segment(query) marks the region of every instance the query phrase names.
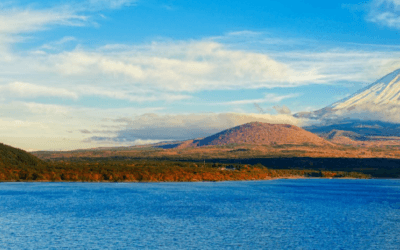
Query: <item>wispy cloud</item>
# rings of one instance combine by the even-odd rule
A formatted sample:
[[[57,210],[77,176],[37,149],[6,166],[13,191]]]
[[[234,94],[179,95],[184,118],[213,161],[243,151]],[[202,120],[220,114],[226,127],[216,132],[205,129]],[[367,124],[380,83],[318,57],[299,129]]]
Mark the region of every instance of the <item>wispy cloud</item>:
[[[108,88],[104,88],[89,86],[81,86],[76,88],[77,92],[78,92],[83,96],[98,96],[121,100],[127,100],[131,102],[144,102],[161,101],[165,101],[169,102],[176,101],[191,99],[193,97],[189,95],[178,94],[172,93],[164,93],[156,92],[149,90],[133,88],[128,91],[119,90],[115,90]]]
[[[36,116],[36,114],[45,114],[56,115],[58,114],[63,116],[68,115],[68,117],[73,118],[70,122],[76,122],[76,125],[81,125],[87,123],[87,122],[91,124],[94,122],[104,126],[104,122],[113,122],[113,126],[115,125],[115,121],[124,117],[135,116],[150,113],[161,112],[166,108],[162,107],[149,107],[141,108],[137,107],[117,108],[113,107],[105,108],[93,108],[81,106],[72,106],[52,104],[47,104],[35,102],[28,102],[14,101],[9,104],[0,104],[0,109],[4,112],[14,113],[18,112],[22,115],[21,119],[36,119],[43,120],[42,116]],[[54,121],[58,121],[59,117],[54,116]],[[46,122],[51,122],[52,116],[48,116],[51,118]]]
[[[245,37],[252,36],[259,36],[263,34],[262,32],[258,32],[249,30],[243,30],[239,31],[233,31],[226,34],[226,36],[247,36]]]
[[[82,26],[88,18],[88,16],[78,14],[66,8],[54,9],[45,9],[41,10],[29,9],[23,9],[13,8],[0,11],[0,35],[9,34],[13,34],[30,33],[49,28],[50,25]]]
[[[289,115],[292,113],[290,109],[287,106],[283,105],[281,106],[274,106],[273,109],[275,109],[278,114],[282,114]]]
[[[207,40],[198,41],[179,41],[164,43],[154,43],[137,46],[109,46],[93,51],[76,50],[49,56],[42,63],[47,65],[48,69],[68,77],[83,77],[94,81],[100,76],[116,80],[122,85],[156,89],[173,92],[194,92],[204,90],[227,89],[249,89],[281,87],[292,87],[311,84],[331,84],[343,82],[368,82],[374,80],[381,75],[400,67],[399,58],[400,52],[381,50],[343,49],[329,49],[322,51],[314,51],[302,50],[286,52],[273,52],[269,53],[232,49],[224,44]]]
[[[372,50],[330,49],[318,52],[305,50],[270,53],[232,49],[228,45],[208,40],[198,41],[179,41],[145,44],[133,46],[125,45],[110,45],[90,50],[78,49],[57,53],[11,53],[9,58],[0,57],[0,85],[2,78],[9,82],[24,82],[29,79],[42,89],[43,95],[37,91],[30,91],[37,96],[55,95],[73,99],[84,96],[100,96],[134,102],[159,101],[178,101],[192,98],[192,93],[204,90],[254,89],[280,87],[292,87],[311,84],[337,84],[368,83],[400,67],[400,52],[389,50],[385,48]],[[295,96],[268,96],[264,98],[231,101],[229,104],[273,103]],[[48,84],[56,81],[61,90],[57,91]],[[17,88],[6,84],[4,88],[11,89],[17,94]],[[65,42],[73,39],[68,37],[58,42]],[[18,95],[29,97],[28,93]],[[22,88],[35,88],[29,85]]]
[[[25,102],[27,103],[23,103],[28,109],[32,114],[41,114],[60,115],[66,115],[68,114],[73,110],[69,107],[60,105],[50,104],[45,104],[30,102]]]
[[[37,4],[35,9],[32,4],[31,7],[25,7],[9,5],[3,5],[0,11],[0,43],[21,41],[21,35],[35,32],[53,27],[58,25],[65,26],[84,26],[90,24],[98,24],[94,21],[93,12],[109,9],[118,9],[124,7],[135,5],[136,0],[87,0],[85,1],[72,1],[67,4],[61,5],[55,5],[52,7],[40,8]]]
[[[369,12],[367,16],[367,21],[373,22],[385,26],[393,28],[400,29],[400,0],[373,0],[369,7]]]
[[[83,2],[83,4],[85,7],[86,5],[88,10],[93,10],[112,9],[117,9],[134,5],[138,1],[136,0],[88,0]]]
[[[0,86],[0,95],[5,95],[9,96],[9,95],[27,98],[44,97],[42,96],[58,97],[76,99],[78,98],[78,95],[74,92],[62,88],[42,86],[34,84],[21,82],[14,82],[6,85]]]
[[[265,96],[264,98],[256,99],[240,100],[227,102],[220,103],[223,104],[231,104],[236,105],[241,104],[268,103],[277,103],[285,99],[292,98],[299,96],[301,94],[296,93],[294,94],[283,95],[271,94],[265,94]]]
[[[30,99],[40,97],[57,97],[76,100],[80,97],[84,98],[88,96],[94,96],[105,97],[118,100],[125,100],[138,103],[145,102],[164,101],[169,102],[192,99],[192,96],[172,93],[163,93],[146,90],[135,89],[135,88],[129,91],[118,90],[114,90],[111,88],[102,88],[85,85],[74,87],[73,91],[66,89],[68,88],[52,87],[22,82],[14,82],[4,85],[0,85],[0,95],[3,99],[18,98],[26,98]]]
[[[67,36],[59,40],[47,43],[43,45],[38,49],[41,49],[54,50],[59,48],[66,44],[77,41],[77,39],[75,37]]]
[[[116,134],[125,128],[127,124],[114,122],[119,118],[124,117],[129,117],[133,114],[137,115],[162,111],[163,107],[147,108],[115,108],[111,107],[106,109],[100,108],[92,108],[30,102],[18,102],[14,101],[10,103],[0,103],[0,135],[2,139],[2,143],[7,143],[11,145],[25,149],[44,150],[61,150],[93,147],[126,145],[121,142],[114,142],[110,141],[106,143],[98,142],[81,142],[86,138],[108,134]],[[85,129],[91,132],[91,134],[82,133]],[[7,114],[16,114],[11,117]]]
[[[352,83],[356,82],[361,83],[369,83],[390,72],[400,68],[400,62],[398,59],[400,56],[400,52],[396,50],[387,50],[386,48],[376,49],[356,49],[336,48],[318,52],[301,51],[281,52],[277,52],[273,54],[274,57],[286,63],[291,67],[298,71],[302,71],[306,74],[317,74],[321,76],[315,83],[324,84]]]
[[[127,127],[117,132],[117,136],[111,137],[92,137],[91,140],[98,140],[102,141],[106,140],[126,142],[129,141],[133,142],[139,139],[146,140],[180,140],[191,139],[208,136],[226,129],[253,121],[266,122],[276,124],[288,124],[299,125],[302,121],[289,115],[251,114],[229,113],[221,113],[219,114],[210,113],[206,114],[194,114],[168,115],[146,114],[122,121]]]
[[[266,114],[266,112],[263,108],[258,105],[260,104],[254,103],[254,106],[260,114]]]
[[[218,89],[251,88],[286,86],[295,86],[322,81],[324,77],[316,72],[305,71],[305,72],[296,71],[286,64],[273,59],[266,54],[239,50],[230,50],[222,44],[211,41],[192,41],[188,42],[178,41],[171,43],[153,43],[149,45],[139,46],[123,49],[92,52],[74,51],[52,56],[48,63],[50,68],[54,66],[56,71],[67,76],[77,75],[91,77],[101,75],[110,75],[116,78],[123,79],[135,85],[144,85],[176,92]]]

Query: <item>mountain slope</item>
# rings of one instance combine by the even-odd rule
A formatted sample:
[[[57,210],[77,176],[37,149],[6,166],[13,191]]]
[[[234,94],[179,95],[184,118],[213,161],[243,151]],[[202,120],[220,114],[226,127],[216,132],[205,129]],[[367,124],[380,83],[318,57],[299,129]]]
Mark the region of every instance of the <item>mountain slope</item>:
[[[14,148],[0,143],[0,167],[22,166],[34,166],[46,164],[43,161],[32,155],[20,149]]]
[[[347,117],[368,120],[379,120],[400,122],[400,117],[398,113],[400,110],[400,69],[398,69],[380,79],[363,89],[348,97],[319,110],[312,112],[304,112],[295,114],[295,117],[298,117],[314,119],[335,119]]]
[[[395,123],[391,123],[379,121],[371,121],[348,119],[344,119],[342,120],[333,120],[322,124],[303,127],[306,130],[319,135],[324,138],[326,134],[332,131],[339,130],[347,131],[356,133],[361,136],[367,138],[376,136],[391,137],[400,135],[400,125]]]
[[[321,146],[332,145],[331,143],[320,137],[312,133],[293,125],[281,124],[273,124],[257,122],[252,122],[225,130],[218,133],[202,139],[186,141],[178,145],[164,145],[163,148],[175,148],[173,147],[182,148],[192,147],[213,146],[218,146],[232,144],[246,144],[265,145],[302,144],[312,144]]]
[[[365,88],[354,94],[342,100],[331,105],[332,109],[350,109],[353,107],[367,105],[371,104],[376,105],[400,105],[400,68],[375,82]]]
[[[337,130],[333,130],[328,133],[321,136],[329,140],[333,140],[338,139],[342,137],[345,137],[350,139],[353,140],[363,141],[368,140],[368,138],[357,133],[349,131]]]

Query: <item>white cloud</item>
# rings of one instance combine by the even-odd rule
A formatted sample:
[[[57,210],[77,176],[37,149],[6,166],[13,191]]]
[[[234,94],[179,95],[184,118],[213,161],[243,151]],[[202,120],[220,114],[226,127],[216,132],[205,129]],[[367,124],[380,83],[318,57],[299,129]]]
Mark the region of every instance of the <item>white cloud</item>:
[[[400,68],[400,52],[389,51],[385,48],[380,51],[362,50],[334,49],[319,52],[301,51],[279,52],[264,53],[230,49],[227,45],[210,41],[177,41],[165,43],[156,43],[133,46],[108,45],[91,51],[78,49],[68,52],[47,54],[47,53],[12,54],[12,59],[2,62],[0,57],[0,80],[22,82],[28,79],[40,84],[31,88],[42,86],[43,94],[75,99],[79,97],[99,96],[135,102],[188,100],[192,97],[184,92],[220,89],[238,89],[284,87],[292,87],[314,83],[327,84],[360,82],[365,83],[371,82],[395,69]],[[279,96],[268,96],[267,98],[240,100],[230,104],[280,102]],[[40,92],[27,90],[19,96],[38,96]],[[59,90],[42,84],[44,78],[48,83],[57,82]],[[13,90],[17,93],[15,86],[6,87]],[[295,96],[284,96],[281,98],[290,98]]]
[[[31,113],[36,114],[41,114],[60,115],[65,115],[69,114],[72,110],[71,108],[64,106],[60,105],[48,104],[43,104],[31,102],[27,103],[23,103],[28,109]]]
[[[11,61],[15,61],[17,56],[15,52],[13,52],[13,44],[20,43],[33,38],[26,35],[31,34],[43,30],[49,29],[55,26],[83,26],[88,24],[91,17],[76,10],[75,8],[67,6],[60,6],[52,8],[42,9],[15,7],[9,5],[5,5],[0,7],[0,61],[10,62]]]
[[[69,118],[75,118],[71,120],[71,124],[75,122],[83,125],[86,121],[90,123],[94,122],[98,120],[112,120],[129,115],[136,114],[143,114],[151,112],[157,112],[162,111],[165,107],[159,107],[137,108],[133,107],[129,108],[116,108],[112,107],[108,108],[101,108],[77,107],[61,105],[49,104],[45,104],[33,102],[17,102],[27,108],[31,113],[57,115],[57,114],[64,115],[68,115]],[[15,109],[21,109],[21,105]]]
[[[53,50],[57,49],[68,43],[69,43],[73,42],[77,40],[75,37],[67,36],[60,39],[60,40],[48,43],[41,46],[40,49],[44,49]]]
[[[91,7],[87,9],[94,8],[96,8],[96,10],[107,9],[117,9],[133,5],[138,1],[136,0],[88,0],[86,3]]]
[[[87,0],[85,1],[70,1],[69,4],[59,5],[54,4],[54,7],[42,8],[38,8],[26,7],[16,7],[10,4],[5,4],[1,6],[0,11],[0,53],[1,51],[1,47],[11,43],[20,42],[24,40],[23,35],[29,33],[33,33],[42,30],[48,29],[56,25],[69,26],[84,26],[89,24],[98,25],[94,20],[96,18],[90,13],[97,11],[108,9],[117,9],[133,5],[137,1],[133,0]],[[70,41],[70,37],[65,37],[59,44]],[[49,44],[47,47],[51,47]]]
[[[258,99],[241,100],[235,101],[225,102],[221,104],[235,104],[233,105],[240,104],[245,104],[264,103],[277,103],[285,99],[292,98],[299,96],[299,94],[278,95],[275,94],[266,94],[264,98]]]
[[[87,16],[77,14],[72,11],[65,8],[59,9],[47,9],[43,10],[25,9],[20,9],[14,8],[0,11],[0,34],[13,34],[30,33],[45,29],[52,25],[82,26],[88,18]]]
[[[367,17],[367,21],[377,23],[381,25],[386,26],[393,28],[400,29],[400,1],[398,0],[373,0],[369,7],[370,9]]]
[[[135,103],[145,102],[164,101],[169,102],[192,99],[192,96],[172,93],[163,93],[140,89],[136,89],[134,88],[129,91],[118,90],[114,90],[111,88],[104,88],[85,85],[74,87],[74,91],[71,91],[65,88],[51,87],[21,82],[15,82],[0,86],[0,97],[8,99],[17,97],[22,98],[52,97],[58,97],[77,100],[80,97],[84,98],[88,96],[98,96],[121,100],[127,100],[131,102],[137,102]]]
[[[396,51],[388,51],[385,49],[380,50],[360,49],[349,49],[341,48],[339,49],[330,49],[325,51],[317,52],[302,51],[280,52],[273,53],[274,57],[284,62],[297,71],[306,74],[317,74],[321,76],[315,83],[324,84],[335,84],[343,82],[352,83],[356,82],[361,83],[369,83],[399,68],[400,68],[400,62],[398,58],[400,57],[400,52]]]
[[[190,41],[191,42],[156,43],[146,46],[134,46],[127,49],[109,50],[110,49],[95,52],[73,51],[51,56],[48,65],[55,65],[55,70],[67,76],[85,76],[92,77],[100,74],[120,79],[135,85],[149,86],[170,91],[195,91],[211,89],[254,88],[284,86],[296,86],[312,82],[319,81],[324,77],[316,72],[309,72],[303,73],[294,70],[286,64],[277,61],[262,53],[250,52],[238,50],[231,50],[222,44],[210,41]]]
[[[110,9],[118,9],[124,7],[135,5],[136,0],[86,0],[84,1],[69,1],[69,4],[59,5],[54,5],[54,7],[46,8],[29,8],[14,7],[11,5],[0,6],[2,10],[0,12],[0,33],[11,33],[15,34],[22,33],[30,33],[47,28],[50,25],[57,25],[80,26],[84,25],[90,17],[89,15],[81,14],[85,12],[88,13],[101,10]]]
[[[64,98],[77,99],[78,95],[74,92],[61,88],[43,86],[29,83],[19,82],[14,82],[6,85],[0,86],[0,95],[7,95],[7,96],[11,95],[28,98],[41,97],[47,96],[54,97],[60,97]]]
[[[292,113],[290,109],[287,106],[283,105],[282,107],[278,106],[274,106],[273,109],[275,109],[275,111],[279,114],[283,114],[290,115]]]
[[[332,84],[340,82],[369,82],[384,74],[400,66],[399,60],[400,53],[391,51],[374,51],[339,49],[332,49],[320,52],[301,51],[279,52],[267,52],[255,51],[233,48],[228,44],[216,42],[211,39],[200,40],[160,42],[133,46],[125,45],[106,45],[100,48],[86,49],[79,47],[72,51],[66,51],[59,53],[48,53],[40,49],[31,51],[27,54],[21,53],[8,54],[0,58],[0,66],[3,70],[0,77],[10,78],[14,81],[26,81],[33,78],[33,82],[39,82],[45,77],[57,81],[62,88],[75,92],[91,84],[92,88],[87,95],[99,95],[107,97],[141,102],[159,100],[183,100],[191,97],[187,95],[178,93],[220,89],[239,89],[285,87],[292,87],[316,83],[323,84]],[[249,31],[229,33],[226,37],[239,36],[263,35]],[[47,45],[49,49],[56,44],[62,44],[75,39],[71,37],[65,38]],[[146,95],[134,93],[139,89],[151,90],[152,94]],[[15,75],[26,76],[25,79],[16,79]],[[84,95],[87,91],[80,91],[79,96]],[[6,63],[1,63],[5,58],[9,58]],[[262,98],[255,102],[265,102]],[[254,100],[242,100],[248,103]]]
[[[369,20],[386,26],[396,28],[400,28],[400,16],[397,14],[390,12],[384,12],[380,13],[377,13],[373,15],[375,16],[371,16]]]
[[[68,77],[83,77],[96,80],[101,76],[110,81],[114,81],[116,85],[160,90],[172,92],[192,92],[204,90],[229,89],[240,89],[286,87],[292,87],[311,84],[331,84],[341,82],[369,82],[395,69],[400,67],[400,52],[381,50],[369,50],[329,49],[319,52],[302,51],[276,52],[265,53],[230,49],[227,45],[208,40],[182,42],[178,41],[165,43],[153,43],[148,45],[130,46],[109,45],[94,51],[77,50],[49,56],[43,63],[47,65],[48,69]]]
[[[161,142],[161,140],[143,140],[139,139],[137,140],[136,140],[132,143],[135,145],[145,145],[157,143]]]
[[[30,102],[14,102],[4,104],[0,104],[0,132],[1,142],[27,150],[62,150],[82,148],[88,148],[104,146],[120,146],[129,144],[122,142],[84,142],[82,141],[92,136],[107,134],[117,134],[120,130],[126,128],[125,124],[113,122],[118,118],[129,116],[133,114],[141,114],[160,111],[163,108],[112,108],[106,109],[98,108],[74,107],[51,104],[46,104]],[[93,134],[82,134],[80,131],[86,129],[90,130]],[[7,117],[8,114],[15,114],[11,117]]]
[[[262,32],[257,32],[249,30],[244,30],[240,31],[233,31],[226,34],[226,36],[240,36],[238,37],[246,36],[244,37],[253,36],[259,36],[263,34]]]
[[[303,121],[292,116],[281,114],[277,115],[263,114],[229,113],[224,113],[216,114],[212,113],[194,114],[166,115],[159,115],[150,113],[128,119],[118,119],[117,122],[125,124],[125,128],[117,132],[117,136],[113,137],[92,137],[92,140],[106,141],[108,140],[126,142],[130,141],[132,142],[139,139],[144,140],[180,140],[191,139],[208,136],[228,128],[255,121],[277,124],[284,124],[301,125]]]
[[[89,86],[81,86],[76,88],[80,95],[85,96],[99,96],[122,100],[127,100],[133,102],[138,102],[165,101],[169,102],[176,101],[191,99],[192,98],[190,95],[186,95],[170,93],[161,93],[143,89],[132,88],[128,91],[118,90],[114,90],[109,88],[105,88]]]

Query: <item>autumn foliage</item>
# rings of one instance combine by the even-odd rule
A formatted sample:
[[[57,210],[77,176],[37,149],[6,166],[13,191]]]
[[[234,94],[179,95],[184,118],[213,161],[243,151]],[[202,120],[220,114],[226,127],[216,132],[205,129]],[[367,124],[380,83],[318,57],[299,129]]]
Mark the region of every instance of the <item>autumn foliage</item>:
[[[369,176],[364,174],[352,172],[323,171],[311,170],[299,170],[287,169],[283,170],[269,169],[259,164],[255,166],[239,164],[233,165],[213,163],[180,162],[162,161],[135,160],[133,161],[107,161],[87,162],[83,161],[77,162],[51,162],[34,166],[18,165],[20,166],[6,167],[4,166],[0,168],[0,181],[74,181],[97,182],[103,181],[116,182],[178,182],[201,181],[223,181],[246,180],[266,180],[276,178],[330,177],[340,177],[369,178]]]

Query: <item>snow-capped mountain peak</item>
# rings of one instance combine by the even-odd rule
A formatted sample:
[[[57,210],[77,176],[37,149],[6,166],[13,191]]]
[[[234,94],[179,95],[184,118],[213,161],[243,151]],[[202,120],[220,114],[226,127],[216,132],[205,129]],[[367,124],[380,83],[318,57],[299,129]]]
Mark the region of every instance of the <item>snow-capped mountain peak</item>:
[[[390,121],[400,121],[400,69],[396,70],[350,96],[324,108],[310,113],[299,113],[294,116],[298,117],[302,117],[314,119],[327,119],[351,117],[351,118],[372,119],[376,119]]]
[[[357,106],[361,106],[365,104],[372,104],[379,105],[392,103],[393,104],[400,105],[400,68],[382,78],[358,92],[340,101],[330,105],[331,108],[336,109],[342,109],[351,108]]]

